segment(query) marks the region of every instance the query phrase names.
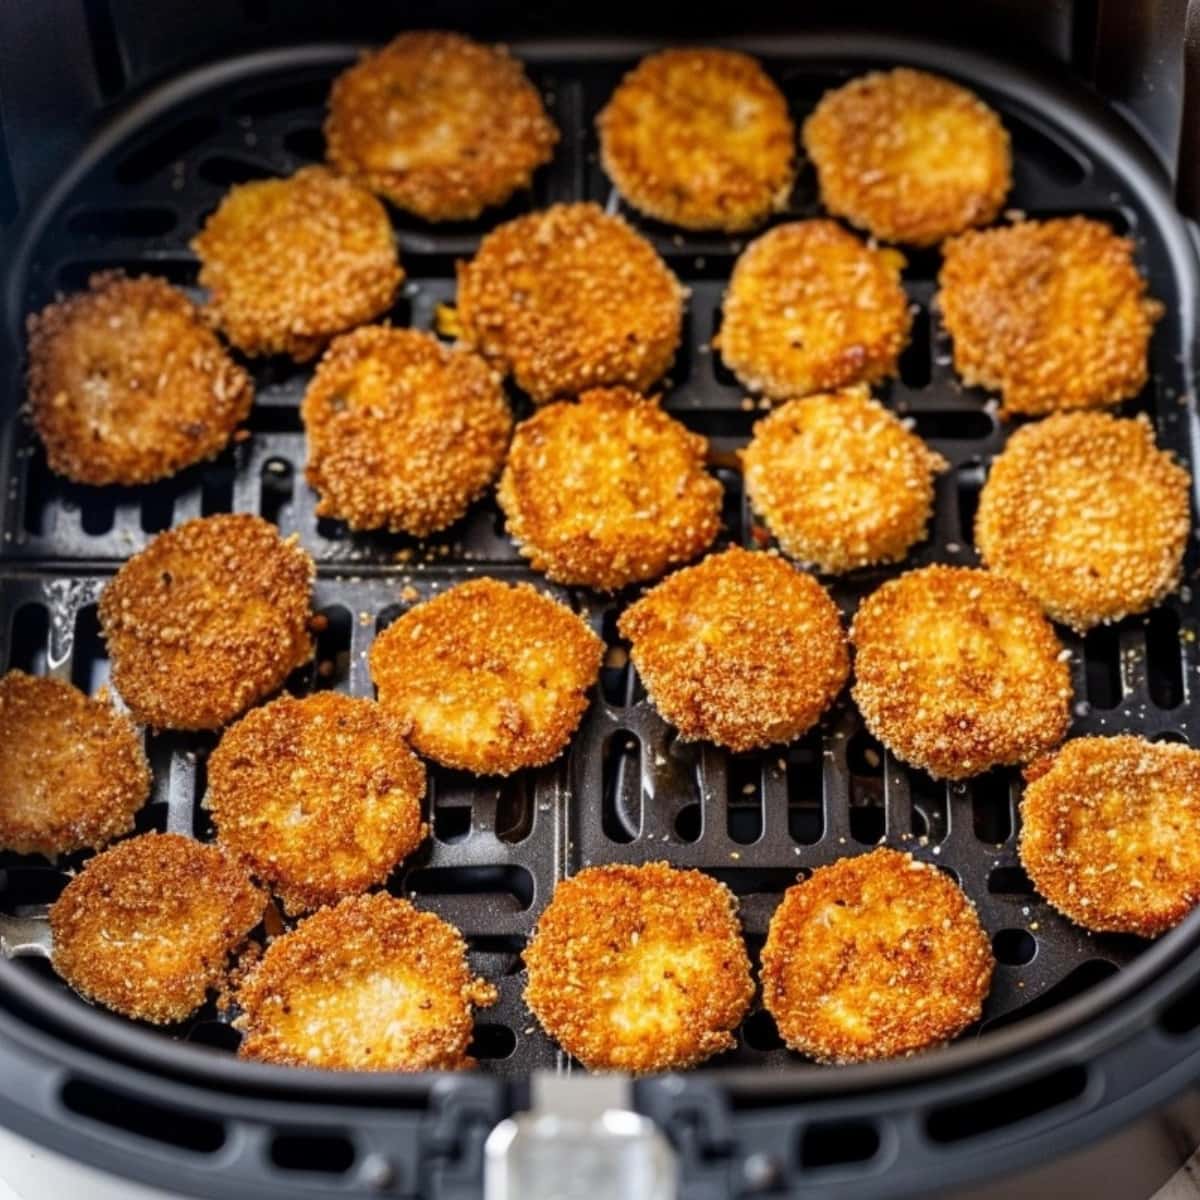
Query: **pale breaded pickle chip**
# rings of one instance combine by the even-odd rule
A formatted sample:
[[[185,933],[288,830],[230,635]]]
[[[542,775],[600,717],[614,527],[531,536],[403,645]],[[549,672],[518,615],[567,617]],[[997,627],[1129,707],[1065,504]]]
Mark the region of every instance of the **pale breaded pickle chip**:
[[[376,317],[391,307],[403,277],[386,209],[369,191],[317,165],[283,179],[255,180],[233,186],[190,244],[202,263],[198,282],[209,291],[209,314],[235,346],[249,355],[286,354],[300,362],[314,357],[332,337]]]
[[[620,635],[631,642],[631,658],[654,706],[687,739],[706,739],[739,752],[792,740],[811,728],[840,692],[850,671],[846,639],[835,603],[817,581],[775,555],[734,547],[674,573],[623,612],[618,624]]]
[[[117,844],[88,861],[50,909],[54,967],[62,978],[85,998],[131,1018],[163,1025],[183,1021],[203,1005],[210,990],[219,987],[227,977],[229,958],[263,917],[266,901],[244,870],[219,848],[180,835],[150,833]]]
[[[493,1005],[498,997],[493,985],[470,974],[462,933],[445,921],[385,892],[348,898],[301,921],[295,930],[274,940],[236,992],[243,1014],[234,1024],[244,1033],[239,1057],[282,1065],[340,1070],[398,1071],[455,1070],[475,1065],[466,1053],[473,1033],[473,1008]]]
[[[1147,285],[1133,259],[1134,244],[1101,222],[1078,216],[1040,221],[1027,220],[1005,227],[967,233],[944,244],[938,300],[944,323],[953,340],[954,365],[964,382],[1000,393],[1002,415],[1041,415],[1057,410],[1110,407],[1141,392],[1148,378],[1147,354],[1151,333],[1165,309],[1147,294]]]
[[[368,326],[336,338],[324,354],[305,393],[301,409],[308,445],[306,479],[319,494],[316,515],[345,520],[352,530],[386,529],[422,537],[453,524],[486,489],[503,463],[513,419],[497,373],[479,356],[466,349],[452,349],[427,332]]]
[[[384,882],[392,869],[418,846],[428,832],[421,818],[426,783],[425,768],[407,746],[400,720],[372,701],[325,690],[300,699],[287,695],[252,711],[230,727],[209,759],[204,804],[212,814],[219,842],[244,862],[255,876],[280,897],[288,913],[307,911]]]
[[[755,58],[739,52],[713,48],[667,49],[646,57],[625,77],[597,118],[602,166],[625,200],[646,215],[687,229],[736,231],[752,228],[787,205],[794,177],[795,133],[785,98]]]
[[[1051,618],[1081,632],[1101,622],[1111,622],[1154,606],[1179,584],[1190,525],[1190,475],[1170,454],[1156,447],[1153,427],[1145,416],[1121,420],[1099,411],[1056,414],[1014,431],[1002,453],[994,459],[979,499],[974,538],[987,567],[1016,581],[1040,604]]]
[[[142,741],[132,722],[106,701],[92,698],[58,678],[31,676],[13,669],[0,678],[0,849],[52,857],[88,848],[97,849],[134,828],[134,816],[150,796],[151,776]]]
[[[872,734],[904,761],[938,778],[963,779],[997,766],[1027,762],[1056,746],[1065,735],[1070,718],[1071,682],[1066,652],[1037,604],[1015,582],[983,570],[936,565],[912,571],[883,584],[862,603],[852,624],[851,639],[855,649],[855,681],[852,694]]]
[[[949,465],[862,387],[789,401],[755,424],[752,440],[741,453],[747,494],[786,554],[825,573],[841,573],[872,564],[897,562],[924,536],[934,505],[934,476]]]
[[[687,1068],[736,1045],[732,1031],[744,1017],[754,991],[734,896],[725,885],[698,871],[677,869],[659,861],[638,866],[616,864],[587,868],[559,883],[523,956],[529,972],[524,999],[549,1035],[589,1069],[639,1073]]]
[[[929,247],[970,227],[990,223],[1000,211],[1012,183],[1010,139],[998,116],[976,94],[939,76],[907,68],[868,73],[826,93],[801,130],[805,149],[816,168],[823,207],[883,240]]]
[[[99,621],[112,662],[112,682],[138,722],[157,728],[198,730],[218,728],[282,685],[290,672],[311,658],[314,646],[309,632],[311,587],[315,569],[311,558],[293,539],[283,540],[273,525],[251,514],[223,514],[191,520],[160,535],[123,565],[99,597]]]
[[[370,651],[370,669],[381,703],[399,717],[415,750],[443,765],[484,775],[503,775],[549,762],[562,753],[588,705],[588,693],[599,676],[603,643],[573,611],[525,583],[507,584],[490,577],[463,582],[406,612],[376,639]]]
[[[588,390],[577,403],[561,402],[544,407],[516,429],[497,493],[510,533],[533,567],[559,582],[610,590],[660,575],[670,567],[690,560],[711,544],[719,529],[723,487],[704,467],[708,441],[668,415],[656,400],[622,388]]]
[[[724,300],[722,325],[713,345],[744,387],[776,401],[861,383],[872,383],[897,373],[899,356],[909,340],[912,317],[899,277],[904,259],[895,251],[870,247],[832,221],[817,219],[778,225],[749,244],[737,261]]]
[[[149,276],[129,278],[113,270],[91,275],[87,290],[56,301],[28,318],[28,412],[54,471],[78,483],[136,485],[163,479],[190,465],[215,457],[250,413],[254,390],[248,374],[231,360],[188,296],[161,279]]]
[[[644,393],[667,371],[679,346],[685,290],[652,245],[619,217],[607,215],[594,203],[558,204],[502,224],[484,237],[474,258],[458,265],[457,332],[539,403],[576,394],[590,387],[625,385]]]
[[[762,959],[763,1002],[788,1046],[821,1062],[846,1063],[903,1056],[946,1043],[980,1018],[995,966],[990,942],[969,897],[934,865],[884,847],[871,852],[817,868],[810,878],[789,888],[772,917]]]

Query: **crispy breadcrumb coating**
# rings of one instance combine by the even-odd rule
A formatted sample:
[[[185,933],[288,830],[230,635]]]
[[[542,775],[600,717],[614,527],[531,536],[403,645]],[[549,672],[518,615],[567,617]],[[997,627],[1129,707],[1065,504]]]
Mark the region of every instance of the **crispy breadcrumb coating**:
[[[929,247],[970,227],[990,223],[1000,211],[1012,184],[1010,139],[998,116],[976,94],[939,76],[904,67],[887,72],[871,72],[825,94],[802,128],[804,146],[817,171],[823,207],[883,240]]]
[[[749,244],[736,263],[724,301],[722,325],[713,344],[744,387],[777,401],[859,383],[871,383],[896,374],[899,356],[908,342],[912,318],[899,277],[903,260],[896,251],[870,248],[833,221],[816,219],[779,225]]]
[[[1137,394],[1147,382],[1147,349],[1154,325],[1164,313],[1163,305],[1146,295],[1146,282],[1133,260],[1134,243],[1098,221],[1078,216],[1040,221],[1023,221],[1006,227],[967,233],[944,244],[938,301],[944,323],[953,339],[954,366],[966,383],[1000,392],[1003,415],[1040,415],[1057,410],[1111,406]]]
[[[789,888],[772,918],[762,956],[763,1002],[790,1048],[822,1062],[845,1063],[904,1056],[945,1043],[980,1018],[995,964],[989,940],[969,897],[937,867],[891,849],[883,848],[817,868],[809,879]]]
[[[534,170],[550,160],[559,135],[521,64],[502,46],[487,46],[452,32],[423,31],[400,34],[380,50],[367,54],[334,81],[324,128],[328,160],[334,169],[429,221],[475,219],[486,207],[504,203],[516,190],[530,186]]]
[[[316,908],[384,882],[393,868],[418,846],[428,832],[421,818],[426,781],[424,767],[407,746],[399,719],[372,701],[324,691],[300,699],[285,696],[252,711],[231,727],[209,759],[205,805],[211,812],[220,843],[239,857],[280,898],[289,914]]]
[[[134,828],[134,815],[150,796],[151,776],[141,737],[130,721],[106,702],[91,698],[69,684],[52,677],[34,677],[15,669],[0,677],[0,849],[51,857],[87,848],[97,849]]]
[[[934,476],[949,465],[862,387],[787,402],[755,425],[752,440],[742,453],[746,491],[755,510],[762,515],[784,552],[824,573],[840,573],[871,564],[900,561],[914,543],[924,536],[934,505]]]
[[[705,739],[739,752],[794,740],[814,725],[844,685],[849,671],[847,645],[836,606],[818,582],[777,556],[734,547],[669,576],[624,612],[618,623],[620,635],[631,642],[631,658],[656,709],[688,739]]]
[[[306,479],[319,494],[316,515],[344,519],[352,529],[385,529],[423,537],[456,521],[485,490],[502,465],[513,419],[497,373],[479,356],[465,349],[450,349],[431,334],[414,330],[370,326],[336,338],[324,355],[305,394],[301,410],[308,443]]]
[[[1066,652],[1036,603],[1014,582],[982,570],[937,565],[911,571],[882,585],[861,604],[850,631],[856,654],[853,696],[872,734],[904,761],[939,778],[960,779],[979,774],[994,766],[1026,762],[1055,747],[1065,735],[1070,718],[1071,682]]]
[[[54,968],[82,996],[133,1019],[166,1025],[184,1020],[203,1004],[209,991],[223,983],[230,956],[262,918],[266,899],[240,867],[220,849],[177,834],[146,834],[115,845],[89,861],[50,909]]]
[[[1057,414],[1016,430],[993,464],[980,496],[975,526],[976,544],[987,567],[1018,582],[1054,619],[1081,632],[1099,623],[1115,621],[1154,606],[1178,585],[1190,526],[1190,475],[1170,454],[1156,448],[1153,428],[1148,418],[1120,419],[1096,411]]]
[[[633,231],[620,217],[606,215],[595,203],[559,204],[500,225],[483,239],[473,260],[458,264],[457,317],[463,337],[539,403],[604,385],[626,385],[645,392],[668,370],[680,341],[685,290],[649,242]]]
[[[250,412],[254,390],[248,374],[231,360],[186,294],[151,275],[131,279],[115,271],[91,275],[87,290],[59,300],[28,318],[28,410],[53,470],[77,483],[137,485],[165,478],[187,466],[214,457]]]
[[[497,495],[507,519],[508,531],[533,566],[558,582],[609,590],[661,575],[667,568],[690,560],[710,545],[720,526],[722,486],[705,468],[708,439],[693,433],[661,409],[656,398],[647,398],[624,388],[587,390],[576,403],[549,404],[517,427]]]
[[[1020,858],[1037,891],[1069,919],[1095,932],[1125,932],[1153,938],[1181,921],[1200,899],[1200,848],[1194,835],[1200,821],[1200,752],[1180,744],[1151,743],[1140,737],[1126,735],[1072,739],[1053,756],[1031,765],[1021,808]]]
[[[561,753],[581,719],[600,668],[604,645],[577,614],[526,583],[509,585],[488,577],[462,583],[406,612],[376,639],[370,651],[370,669],[381,703],[399,716],[411,744],[422,754],[443,765],[484,775],[503,775],[551,761]]]
[[[282,540],[273,525],[250,514],[222,514],[192,520],[159,535],[143,550],[128,560],[104,589],[98,605],[100,623],[112,663],[112,682],[138,721],[158,729],[216,729],[283,684],[289,673],[312,657],[313,645],[308,628],[314,564],[294,539]]]
[[[233,187],[190,244],[202,262],[198,282],[210,292],[210,313],[232,343],[249,355],[287,354],[300,362],[314,357],[332,337],[380,315],[391,306],[404,275],[399,265],[393,233],[384,207],[370,192],[318,165],[300,170],[288,178],[250,181]]]
[[[470,974],[463,936],[451,924],[385,892],[348,898],[305,919],[294,930],[274,940],[236,994],[244,1013],[235,1024],[244,1034],[239,1056],[282,1065],[341,1070],[399,1071],[454,1070],[475,1065],[466,1053],[473,1033],[473,1007],[488,1007],[499,998],[493,985]]]
[[[745,1015],[754,990],[734,895],[721,883],[698,871],[675,869],[663,861],[636,866],[616,864],[589,868],[559,883],[523,956],[529,972],[524,999],[549,1035],[587,1068],[639,1073],[687,1068],[736,1045],[732,1031]]]
[[[739,52],[712,48],[668,49],[645,57],[622,81],[597,118],[602,166],[622,195],[635,208],[652,217],[689,229],[737,231],[752,228],[787,205],[794,177],[795,133],[785,98],[755,58]]]

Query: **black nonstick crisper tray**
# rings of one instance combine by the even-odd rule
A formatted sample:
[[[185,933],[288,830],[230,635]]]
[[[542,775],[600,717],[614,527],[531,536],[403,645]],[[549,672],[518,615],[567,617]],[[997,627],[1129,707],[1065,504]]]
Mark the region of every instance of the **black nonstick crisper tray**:
[[[1057,1005],[1124,967],[1147,945],[1133,938],[1089,935],[1057,915],[1034,894],[1017,858],[1019,774],[1001,770],[961,784],[939,784],[881,750],[844,696],[819,728],[793,745],[747,756],[680,741],[649,706],[616,632],[616,616],[630,598],[551,588],[585,614],[610,647],[600,688],[569,753],[553,767],[503,780],[481,780],[433,768],[429,801],[432,838],[392,879],[390,887],[458,924],[469,938],[474,966],[500,984],[500,1005],[481,1014],[475,1051],[487,1069],[516,1075],[560,1060],[521,1002],[520,951],[557,880],[591,863],[662,860],[711,872],[739,894],[751,952],[756,955],[781,892],[806,870],[886,841],[952,873],[976,902],[1000,962],[977,1036]],[[337,523],[315,519],[297,406],[312,369],[276,359],[250,362],[258,391],[247,438],[216,460],[153,488],[88,490],[56,479],[17,413],[21,373],[12,369],[0,461],[3,542],[0,548],[0,664],[58,673],[93,691],[109,670],[96,622],[96,595],[118,565],[160,530],[195,515],[234,510],[260,513],[300,539],[319,564],[314,607],[329,618],[315,663],[288,684],[297,693],[324,686],[370,696],[365,657],[373,636],[406,607],[472,575],[530,578],[489,498],[447,533],[420,544],[395,536],[352,536]],[[354,57],[351,47],[322,47],[236,59],[154,94],[99,140],[47,199],[7,282],[15,320],[106,267],[159,274],[201,297],[188,241],[231,183],[288,172],[322,157],[322,107],[332,77]],[[564,136],[553,163],[538,175],[532,193],[470,225],[434,226],[392,213],[408,279],[391,320],[430,329],[437,304],[452,301],[454,267],[499,220],[554,201],[590,198],[624,214],[652,240],[691,291],[681,352],[663,389],[666,407],[713,442],[713,468],[726,488],[724,541],[759,546],[732,452],[746,441],[758,413],[710,347],[726,282],[745,238],[684,235],[623,210],[598,166],[592,119],[633,58],[598,46],[531,47],[530,70]],[[1190,276],[1140,184],[1133,186],[1105,150],[1084,143],[1049,114],[979,87],[1012,132],[1016,176],[1009,208],[1035,217],[1084,212],[1133,235],[1153,292],[1168,308],[1152,342],[1152,382],[1124,411],[1150,413],[1162,443],[1190,462]],[[937,253],[911,253],[904,282],[916,312],[912,344],[882,398],[953,464],[939,482],[933,532],[904,565],[976,562],[970,534],[978,491],[1005,434],[986,395],[956,383],[946,336],[933,306]],[[1190,741],[1195,717],[1196,616],[1186,587],[1153,612],[1080,638],[1067,633],[1076,697],[1072,735],[1128,731]],[[201,803],[211,735],[158,734],[148,741],[156,788],[140,825],[211,836]],[[0,854],[0,913],[35,914],[61,890],[78,859],[52,867],[39,860]],[[767,54],[765,60],[800,122],[822,92],[868,66],[864,62]],[[709,1066],[774,1066],[801,1061],[783,1048],[769,1017],[756,1007],[740,1029],[738,1047]],[[167,1036],[234,1049],[238,1036],[211,1011]],[[831,585],[845,615],[895,569],[864,571]],[[803,169],[786,220],[817,214],[814,178]],[[19,966],[54,980],[43,959],[27,958]]]

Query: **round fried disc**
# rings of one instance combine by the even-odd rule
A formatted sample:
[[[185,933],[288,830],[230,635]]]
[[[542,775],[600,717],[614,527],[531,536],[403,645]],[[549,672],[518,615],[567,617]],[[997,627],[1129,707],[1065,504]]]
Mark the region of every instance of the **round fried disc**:
[[[523,956],[529,973],[524,1000],[550,1036],[587,1068],[639,1073],[687,1068],[735,1045],[733,1032],[748,1008],[754,989],[734,896],[725,885],[698,871],[675,869],[663,861],[639,866],[611,865],[589,868],[559,883]]]
[[[773,916],[762,955],[762,998],[788,1047],[822,1062],[845,1063],[904,1056],[947,1042],[980,1018],[995,964],[991,946],[970,898],[937,867],[890,849],[882,848],[816,869],[809,879],[789,888]]]
[[[119,843],[89,861],[81,873],[72,880],[50,910],[54,968],[83,997],[132,1018],[164,1025],[184,1020],[204,1004],[207,994],[226,978],[229,957],[262,918],[266,900],[238,865],[220,849],[176,834],[148,834]]]
[[[670,576],[622,613],[618,626],[621,636],[631,641],[631,658],[657,711],[687,739],[705,739],[739,752],[793,740],[812,727],[837,696],[849,673],[848,653],[837,607],[818,582],[777,556],[734,547]]]
[[[795,133],[785,98],[755,58],[739,52],[713,48],[668,49],[644,58],[622,81],[597,118],[602,166],[622,195],[635,208],[652,217],[689,229],[735,231],[751,228],[787,205],[794,177]]]
[[[112,682],[137,720],[157,729],[216,729],[283,684],[289,673],[312,657],[313,646],[308,627],[314,564],[294,539],[283,540],[273,525],[250,514],[224,514],[195,519],[163,533],[125,563],[101,593],[98,616],[112,662]]]
[[[517,427],[497,493],[509,532],[534,567],[558,582],[609,590],[662,574],[667,568],[692,559],[710,544],[720,528],[722,485],[704,469],[708,442],[665,413],[655,399],[621,388],[588,390],[577,401],[549,404]]]
[[[237,999],[244,1013],[235,1024],[244,1034],[239,1056],[275,1064],[339,1070],[403,1071],[452,1070],[474,1065],[466,1054],[473,1032],[472,1009],[496,1003],[497,989],[469,972],[463,935],[446,922],[384,892],[348,898],[305,919],[293,931],[275,939],[238,990]]]

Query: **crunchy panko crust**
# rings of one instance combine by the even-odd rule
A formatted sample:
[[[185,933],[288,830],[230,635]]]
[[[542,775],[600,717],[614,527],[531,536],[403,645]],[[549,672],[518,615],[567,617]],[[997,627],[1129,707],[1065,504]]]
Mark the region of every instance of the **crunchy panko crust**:
[[[669,576],[624,612],[618,623],[620,635],[631,642],[631,658],[655,707],[687,739],[705,739],[739,752],[793,740],[813,726],[840,691],[849,673],[848,647],[836,605],[817,581],[775,555],[733,547]]]
[[[223,514],[191,520],[160,535],[122,566],[99,598],[99,620],[112,660],[112,682],[138,721],[159,729],[216,729],[283,684],[289,673],[312,657],[313,645],[309,631],[311,586],[315,570],[311,557],[292,539],[282,540],[274,526],[250,514]]]
[[[938,778],[960,779],[979,774],[994,766],[1027,762],[1058,745],[1067,731],[1072,690],[1066,652],[1037,604],[1014,582],[983,570],[936,565],[912,571],[885,583],[862,602],[849,635],[856,651],[853,696],[871,732],[900,758]]]
[[[229,958],[263,917],[266,899],[238,864],[218,848],[176,834],[149,834],[120,842],[89,861],[50,909],[54,968],[82,996],[133,1019],[166,1025],[184,1020],[203,1004],[210,989],[218,988],[226,976]]]
[[[470,974],[463,935],[449,923],[385,892],[348,898],[301,921],[294,931],[275,939],[236,993],[244,1014],[234,1023],[244,1034],[239,1056],[282,1065],[340,1070],[411,1071],[464,1068],[475,1065],[466,1052],[473,1034],[473,1008],[494,1005],[499,995],[493,985]]]
[[[220,843],[240,858],[257,877],[282,899],[286,911],[294,914],[319,907],[384,882],[392,869],[418,846],[428,832],[421,818],[426,783],[425,768],[407,746],[400,720],[373,701],[324,691],[299,699],[287,695],[249,713],[227,731],[209,760],[204,805],[211,811]]]
[[[787,402],[755,425],[752,440],[741,454],[747,493],[755,510],[762,515],[785,553],[826,573],[841,573],[872,564],[903,560],[911,545],[923,537],[934,505],[934,476],[949,465],[862,387]]]
[[[481,357],[468,350],[449,348],[428,332],[368,326],[335,339],[322,358],[304,396],[301,412],[308,438],[307,480],[318,493],[317,515],[343,519],[353,529],[379,529],[425,536],[455,522],[485,490],[503,463],[513,419],[498,375]]]
[[[846,1063],[905,1056],[947,1042],[980,1018],[995,964],[989,940],[969,896],[935,866],[889,848],[883,848],[817,868],[809,879],[789,888],[771,919],[760,970],[764,1002],[788,1047],[824,1063]]]
[[[952,337],[955,368],[968,385],[977,385],[1000,392],[1003,415],[1039,415],[1058,410],[1112,406],[1140,392],[1147,380],[1147,349],[1154,325],[1164,312],[1162,304],[1146,295],[1146,282],[1133,260],[1134,243],[1098,221],[1078,216],[1040,221],[1023,221],[1006,227],[964,234],[944,244],[938,301],[944,323]]]
[[[1021,806],[1020,859],[1038,892],[1069,919],[1095,932],[1122,932],[1153,938],[1181,921],[1200,899],[1200,848],[1194,835],[1200,816],[1200,752],[1180,744],[1149,742],[1139,736],[1082,737],[1066,742],[1057,753],[1031,765]]]
[[[451,32],[423,31],[402,34],[340,75],[334,83],[324,128],[329,162],[336,170],[429,221],[475,219],[486,207],[503,203],[517,190],[529,186],[535,169],[550,160],[559,135],[521,64],[503,46],[487,46]]]
[[[558,204],[500,225],[483,239],[473,260],[458,264],[457,317],[462,336],[539,403],[604,385],[624,385],[647,392],[671,365],[680,340],[685,290],[654,248],[620,217],[607,215],[594,203]]]
[[[779,225],[750,243],[736,262],[725,298],[721,328],[713,343],[727,366],[748,390],[778,401],[858,383],[871,383],[896,374],[900,354],[908,342],[912,318],[899,278],[903,260],[896,251],[869,247],[831,220],[817,219]]]
[[[1016,430],[993,464],[979,499],[974,538],[987,567],[1016,581],[1040,603],[1050,617],[1081,632],[1101,622],[1111,622],[1156,605],[1179,583],[1190,524],[1190,474],[1168,453],[1156,447],[1153,426],[1145,416],[1121,420],[1100,412],[1075,412],[1054,415]]]
[[[251,410],[254,389],[248,374],[232,361],[187,295],[152,275],[127,279],[119,270],[91,275],[87,290],[59,300],[28,318],[28,411],[54,471],[78,483],[137,485],[165,478],[187,466],[216,456]]]
[[[704,469],[708,443],[662,410],[656,400],[622,388],[588,390],[576,402],[549,404],[517,427],[497,493],[510,533],[533,567],[559,582],[610,590],[660,575],[670,567],[690,560],[710,545],[720,527],[722,485]]]
[[[370,670],[382,704],[397,714],[413,747],[439,764],[484,775],[507,775],[517,770],[550,762],[563,751],[587,707],[589,690],[598,678],[604,644],[573,611],[525,583],[510,585],[489,577],[457,584],[442,595],[410,609],[375,640],[370,653]]]
[[[134,815],[150,796],[151,776],[141,737],[129,719],[102,700],[93,699],[67,683],[52,677],[35,677],[13,669],[0,678],[0,782],[0,849],[52,857],[86,848],[98,848],[134,828]]]
[[[617,864],[588,868],[559,883],[524,954],[529,977],[523,998],[549,1035],[588,1069],[641,1073],[690,1067],[736,1044],[732,1031],[746,1014],[754,989],[734,896],[725,885],[697,870],[678,870],[663,861],[634,866]]]
[[[190,245],[202,262],[198,282],[210,291],[210,313],[232,343],[248,354],[287,354],[300,362],[314,357],[332,337],[379,315],[391,306],[404,274],[399,264],[393,233],[384,207],[370,192],[318,165],[300,170],[288,178],[253,181],[233,186]]]
[[[597,118],[602,166],[626,200],[644,214],[688,229],[737,231],[751,228],[787,205],[794,177],[795,133],[785,98],[755,58],[739,52],[717,48],[667,49],[644,58],[623,80]]]
[[[825,94],[801,130],[804,146],[817,171],[821,200],[826,209],[883,240],[929,247],[968,228],[992,221],[1000,211],[1012,184],[1010,139],[998,116],[976,94],[936,75],[904,67],[887,72],[871,72]]]

